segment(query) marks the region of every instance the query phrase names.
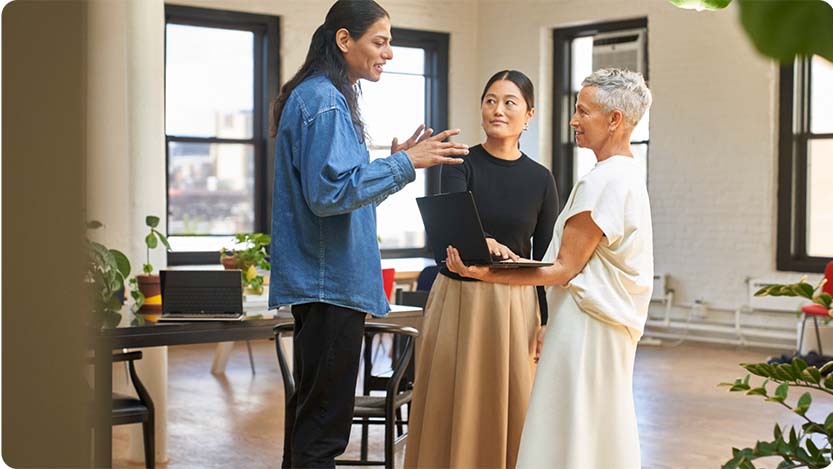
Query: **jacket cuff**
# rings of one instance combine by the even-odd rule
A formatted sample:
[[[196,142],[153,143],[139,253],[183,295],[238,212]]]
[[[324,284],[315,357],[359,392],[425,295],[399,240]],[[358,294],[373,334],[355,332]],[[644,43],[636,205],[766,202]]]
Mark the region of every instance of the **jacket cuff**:
[[[415,169],[408,156],[404,151],[400,151],[385,159],[391,168],[395,183],[400,189],[409,183],[414,181],[416,177]]]

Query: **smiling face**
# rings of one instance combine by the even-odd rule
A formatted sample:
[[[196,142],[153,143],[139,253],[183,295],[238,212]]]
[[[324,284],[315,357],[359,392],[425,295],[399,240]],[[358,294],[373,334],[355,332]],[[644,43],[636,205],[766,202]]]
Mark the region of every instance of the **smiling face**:
[[[389,18],[382,17],[371,25],[359,39],[353,39],[345,29],[339,30],[336,34],[337,45],[344,55],[348,68],[348,76],[351,82],[355,83],[358,79],[364,79],[370,81],[378,81],[381,77],[385,63],[393,58],[393,52],[390,45],[391,35],[391,27]]]
[[[591,149],[595,151],[601,148],[610,134],[610,128],[609,113],[605,113],[602,107],[595,100],[596,88],[592,86],[586,86],[581,89],[578,95],[575,112],[570,121],[570,126],[574,129],[576,142],[579,147]]]
[[[510,80],[497,80],[488,88],[481,104],[482,126],[488,138],[506,138],[513,137],[518,138],[522,132],[524,124],[528,122],[534,114],[534,110],[528,107],[518,86]]]

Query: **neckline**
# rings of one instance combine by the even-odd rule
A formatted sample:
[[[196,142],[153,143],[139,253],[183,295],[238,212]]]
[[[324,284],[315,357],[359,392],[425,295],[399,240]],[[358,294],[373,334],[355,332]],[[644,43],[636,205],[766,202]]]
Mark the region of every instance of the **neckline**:
[[[512,160],[508,160],[496,157],[489,152],[482,144],[478,144],[478,146],[486,157],[487,160],[495,164],[505,166],[513,166],[519,163],[526,156],[522,151],[519,157]]]
[[[604,160],[603,161],[599,161],[594,165],[597,167],[610,161],[614,159],[614,158],[618,159],[622,159],[622,158],[626,159],[635,160],[635,157],[627,156],[628,155],[615,154],[617,155],[612,155]]]

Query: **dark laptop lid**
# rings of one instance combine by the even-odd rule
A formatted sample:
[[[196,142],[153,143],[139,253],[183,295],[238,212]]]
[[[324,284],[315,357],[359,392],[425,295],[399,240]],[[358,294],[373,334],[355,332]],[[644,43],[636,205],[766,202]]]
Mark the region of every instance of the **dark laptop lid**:
[[[445,261],[447,246],[452,245],[460,252],[461,257],[466,264],[491,264],[492,261],[472,193],[468,192],[457,192],[417,198],[417,202],[436,261],[439,264]]]
[[[240,270],[160,270],[160,280],[163,315],[167,313],[205,314],[243,313],[243,296]]]

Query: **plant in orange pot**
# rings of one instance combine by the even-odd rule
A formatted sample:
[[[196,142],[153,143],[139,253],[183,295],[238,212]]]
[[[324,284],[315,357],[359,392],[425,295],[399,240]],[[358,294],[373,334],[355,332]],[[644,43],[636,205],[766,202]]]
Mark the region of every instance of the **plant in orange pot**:
[[[241,280],[246,294],[257,295],[263,294],[265,279],[257,270],[269,272],[270,268],[269,256],[267,252],[271,238],[269,234],[259,233],[243,233],[235,235],[236,249],[223,248],[220,253],[220,260],[226,270],[237,269],[241,270]]]
[[[150,262],[150,250],[157,248],[160,242],[164,245],[167,251],[172,250],[165,235],[156,229],[160,221],[159,217],[150,215],[146,217],[145,221],[150,230],[145,238],[146,250],[146,261],[142,267],[143,274],[130,278],[131,290],[131,296],[134,300],[133,311],[138,317],[154,323],[160,316],[162,311],[161,296],[161,289],[159,276],[153,273],[153,267]]]

